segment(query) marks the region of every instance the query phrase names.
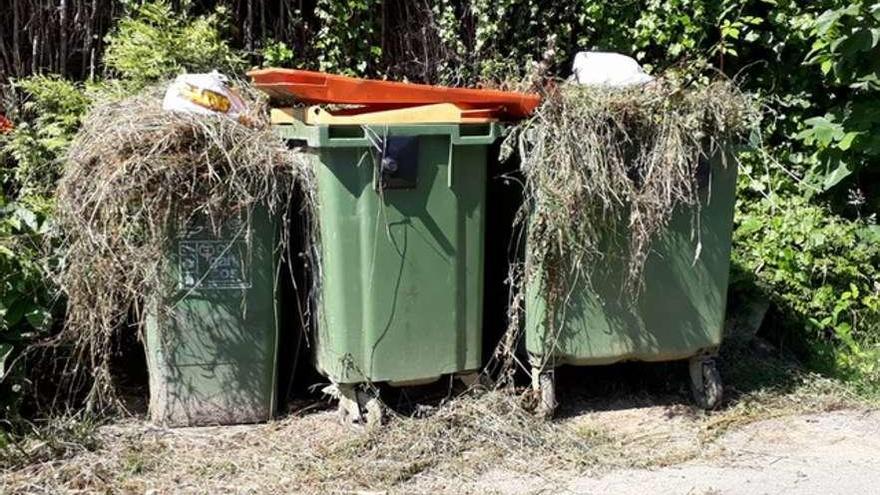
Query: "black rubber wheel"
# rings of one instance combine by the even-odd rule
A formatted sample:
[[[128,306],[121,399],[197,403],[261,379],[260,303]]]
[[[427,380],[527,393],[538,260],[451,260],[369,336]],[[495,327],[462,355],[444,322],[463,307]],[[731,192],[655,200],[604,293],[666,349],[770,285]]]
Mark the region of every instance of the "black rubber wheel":
[[[378,389],[367,388],[362,390],[359,386],[352,387],[348,386],[349,388],[339,393],[339,402],[337,408],[338,419],[344,424],[355,425],[362,425],[370,428],[381,425],[384,421],[385,413],[385,407],[380,398]]]
[[[539,385],[539,402],[535,413],[546,419],[552,418],[555,414],[558,405],[556,399],[555,377],[553,370],[541,372],[538,379]]]
[[[716,408],[721,403],[723,396],[723,386],[720,374],[715,363],[714,359],[698,359],[690,362],[691,388],[693,397],[697,406],[705,410],[711,410]]]

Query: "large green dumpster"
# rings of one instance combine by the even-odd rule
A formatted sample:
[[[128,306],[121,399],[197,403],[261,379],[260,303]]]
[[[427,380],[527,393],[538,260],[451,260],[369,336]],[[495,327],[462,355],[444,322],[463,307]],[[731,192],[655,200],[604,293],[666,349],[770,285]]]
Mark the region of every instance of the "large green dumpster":
[[[276,226],[264,207],[252,209],[249,230],[244,217],[234,217],[218,229],[212,228],[207,220],[198,220],[177,228],[177,234],[168,251],[169,261],[168,284],[163,296],[151,301],[146,321],[146,344],[150,383],[150,414],[153,421],[171,426],[183,426],[258,422],[270,419],[275,408],[277,336],[275,280],[276,268]]]
[[[294,123],[277,127],[285,138],[303,143],[315,152],[317,163],[317,213],[320,237],[319,279],[316,366],[335,383],[342,396],[348,397],[354,384],[388,382],[395,386],[433,381],[442,375],[474,371],[480,367],[484,261],[483,252],[487,146],[499,137],[498,124],[378,125],[309,125]]]
[[[610,255],[606,262],[590,270],[590,286],[582,281],[575,284],[561,309],[552,315],[560,321],[549,332],[547,305],[540,280],[527,288],[526,309],[526,347],[533,365],[533,385],[542,391],[542,406],[549,414],[556,405],[552,368],[559,365],[600,365],[630,360],[655,361],[690,359],[692,386],[697,403],[704,407],[713,407],[720,398],[721,386],[713,356],[721,342],[729,275],[736,178],[735,160],[719,153],[700,167],[701,208],[695,219],[694,210],[683,208],[675,212],[666,230],[654,242],[644,269],[644,289],[636,299],[623,290],[626,260]]]

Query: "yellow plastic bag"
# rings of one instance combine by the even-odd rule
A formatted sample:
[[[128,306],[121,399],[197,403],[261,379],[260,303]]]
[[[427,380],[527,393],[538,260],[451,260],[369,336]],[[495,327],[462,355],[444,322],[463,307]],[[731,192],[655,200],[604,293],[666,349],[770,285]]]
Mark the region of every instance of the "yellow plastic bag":
[[[243,100],[232,90],[227,85],[228,79],[219,72],[215,71],[207,74],[186,74],[178,76],[166,92],[163,102],[163,110],[202,114],[223,114],[236,118],[245,113],[247,108]]]

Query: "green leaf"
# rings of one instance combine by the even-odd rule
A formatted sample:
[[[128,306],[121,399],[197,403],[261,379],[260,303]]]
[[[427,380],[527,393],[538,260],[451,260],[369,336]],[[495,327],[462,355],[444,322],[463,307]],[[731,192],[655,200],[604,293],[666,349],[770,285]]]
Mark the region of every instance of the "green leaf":
[[[825,36],[839,21],[843,14],[841,10],[827,10],[818,17],[815,22],[815,31],[818,36]]]
[[[852,172],[847,163],[841,162],[832,172],[826,175],[822,184],[822,190],[827,191],[852,174]]]
[[[865,242],[880,245],[880,225],[869,225],[859,230],[857,233],[861,240]]]
[[[35,329],[39,331],[45,331],[51,322],[51,314],[43,308],[35,308],[26,313],[25,317],[30,325]]]
[[[846,322],[842,322],[835,326],[834,330],[836,335],[841,339],[848,340],[851,336],[852,328],[850,324]]]
[[[11,302],[7,300],[7,308],[6,313],[4,316],[4,325],[8,328],[15,326],[20,322],[28,310],[29,304],[23,301],[14,298]]]
[[[862,52],[868,51],[875,47],[880,36],[880,30],[874,29],[860,29],[851,35],[846,37],[838,38],[839,43],[832,44],[832,51],[838,52],[842,57],[853,57]]]
[[[19,206],[15,211],[15,216],[26,226],[31,230],[35,231],[39,227],[36,214],[29,209],[23,206]],[[20,229],[21,225],[19,224],[18,228]]]
[[[847,132],[843,137],[838,143],[837,146],[840,150],[845,151],[849,150],[852,145],[853,141],[858,137],[865,133],[861,132]]]
[[[759,231],[764,227],[764,223],[760,217],[753,216],[742,222],[738,229],[737,234],[739,235],[746,236],[750,235]]]
[[[809,127],[796,136],[809,144],[817,143],[822,147],[827,147],[833,142],[841,140],[844,135],[843,127],[840,123],[832,121],[827,116],[815,117],[805,120],[804,123]]]
[[[726,26],[721,29],[721,36],[724,38],[731,38],[736,39],[740,36],[740,31],[738,28],[731,26]]]

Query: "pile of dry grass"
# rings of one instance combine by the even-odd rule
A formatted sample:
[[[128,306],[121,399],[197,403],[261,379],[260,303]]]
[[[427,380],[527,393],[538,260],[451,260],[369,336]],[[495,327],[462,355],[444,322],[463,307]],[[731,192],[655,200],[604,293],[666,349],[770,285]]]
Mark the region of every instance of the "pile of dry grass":
[[[520,469],[527,470],[530,459],[536,457],[558,458],[569,465],[587,464],[596,460],[590,454],[591,442],[562,425],[550,423],[537,418],[522,406],[522,398],[508,390],[495,390],[487,392],[472,391],[440,404],[424,418],[395,417],[385,428],[368,430],[364,437],[353,439],[349,446],[339,452],[349,458],[362,460],[368,463],[387,462],[424,468],[444,465],[453,459],[470,458],[471,468],[489,469],[498,457],[508,456],[508,460],[519,464]]]
[[[730,82],[720,81],[700,88],[686,90],[661,83],[655,86],[624,89],[605,89],[586,86],[564,85],[550,92],[533,118],[521,126],[518,135],[528,199],[520,215],[520,222],[528,220],[529,270],[555,266],[563,273],[585,272],[584,268],[607,253],[600,246],[606,233],[624,225],[628,238],[623,250],[629,258],[627,279],[630,289],[641,288],[641,273],[653,239],[665,227],[677,207],[699,207],[696,170],[701,161],[721,147],[728,145],[753,122],[755,115],[751,100]]]
[[[643,286],[642,272],[654,239],[664,230],[676,209],[691,208],[695,217],[699,214],[698,165],[720,148],[730,146],[759,116],[752,99],[729,81],[719,81],[697,88],[683,88],[661,79],[649,86],[620,89],[563,84],[548,91],[533,118],[517,127],[505,147],[519,152],[527,197],[516,219],[519,226],[526,231],[527,253],[525,262],[513,279],[520,289],[513,291],[511,308],[520,307],[525,285],[539,283],[549,306],[548,319],[563,306],[570,288],[580,283],[590,285],[591,268],[615,256],[623,257],[627,270],[623,291],[636,299]],[[517,315],[511,315],[511,322],[517,323]]]
[[[575,394],[573,398],[588,397],[571,410],[574,415],[555,422],[538,421],[516,409],[511,394],[498,393],[458,398],[439,406],[429,417],[396,417],[383,429],[355,431],[336,422],[333,411],[313,412],[263,424],[226,427],[171,429],[157,428],[137,420],[124,421],[97,428],[88,444],[68,446],[63,458],[41,457],[39,462],[17,463],[0,470],[0,485],[10,493],[143,493],[153,490],[160,493],[471,493],[495,489],[524,490],[520,487],[557,493],[571,487],[572,477],[597,477],[614,469],[663,467],[697,458],[712,460],[723,446],[724,433],[764,419],[853,408],[858,411],[876,409],[877,404],[851,395],[839,384],[804,374],[793,388],[772,386],[743,395],[730,407],[703,415],[682,404],[657,405],[657,397],[627,394],[610,399]],[[28,452],[40,446],[29,444],[21,447]],[[496,418],[486,417],[485,411],[496,411]]]
[[[516,473],[541,475],[552,469],[587,469],[601,463],[612,446],[608,437],[590,435],[566,425],[538,420],[518,407],[514,395],[491,391],[484,395],[464,395],[439,405],[432,411],[418,417],[395,416],[384,428],[359,430],[339,424],[331,411],[296,415],[266,424],[170,430],[149,426],[139,421],[123,421],[98,429],[95,444],[57,461],[19,465],[0,475],[0,486],[21,487],[23,492],[41,486],[57,492],[78,488],[89,492],[148,491],[153,488],[161,492],[352,493],[393,487],[410,494],[414,482],[435,480],[441,483],[459,482],[496,469],[505,469]]]
[[[57,193],[58,219],[65,257],[57,279],[67,298],[67,318],[59,341],[72,344],[74,354],[67,369],[71,389],[89,388],[87,404],[91,410],[114,403],[115,397],[109,363],[114,335],[129,328],[126,324],[134,320],[135,326],[142,324],[141,304],[162,287],[165,259],[172,228],[198,216],[219,229],[226,218],[245,215],[253,205],[265,205],[272,214],[286,217],[295,183],[299,181],[307,192],[312,190],[308,161],[298,152],[289,150],[268,124],[265,102],[244,85],[238,88],[249,103],[249,114],[238,120],[222,116],[204,116],[163,111],[161,107],[163,87],[152,88],[127,99],[100,104],[90,112],[70,149]]]

